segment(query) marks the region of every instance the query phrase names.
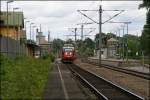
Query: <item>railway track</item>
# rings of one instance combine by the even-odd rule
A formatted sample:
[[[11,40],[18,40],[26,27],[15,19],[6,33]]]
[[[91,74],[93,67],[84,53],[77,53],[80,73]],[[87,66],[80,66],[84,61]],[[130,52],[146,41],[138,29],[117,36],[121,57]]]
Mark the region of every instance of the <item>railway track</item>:
[[[97,95],[98,99],[103,100],[143,100],[145,99],[141,97],[121,87],[101,77],[95,74],[84,70],[77,66],[73,64],[69,64],[71,65],[68,65],[68,68],[72,71],[74,75],[88,87]]]
[[[121,72],[128,74],[129,74],[139,77],[150,80],[150,74],[149,73],[145,73],[136,71],[123,68],[114,66],[111,66],[106,64],[102,64],[103,67],[113,70]],[[98,63],[87,60],[88,61],[82,61],[90,64],[91,64],[99,66],[98,65]]]

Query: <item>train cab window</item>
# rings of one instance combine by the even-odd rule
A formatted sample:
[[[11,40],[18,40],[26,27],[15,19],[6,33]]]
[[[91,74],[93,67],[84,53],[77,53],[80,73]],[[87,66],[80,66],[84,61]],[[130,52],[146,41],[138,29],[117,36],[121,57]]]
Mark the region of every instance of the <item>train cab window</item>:
[[[72,48],[65,48],[64,50],[65,52],[69,52],[72,51]]]

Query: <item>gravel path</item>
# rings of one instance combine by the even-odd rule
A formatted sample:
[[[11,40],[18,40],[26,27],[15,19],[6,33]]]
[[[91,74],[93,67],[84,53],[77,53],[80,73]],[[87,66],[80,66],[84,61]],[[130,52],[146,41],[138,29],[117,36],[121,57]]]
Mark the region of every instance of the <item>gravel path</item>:
[[[103,68],[101,68],[97,66],[85,63],[83,63],[79,60],[76,60],[74,63],[78,65],[82,68],[89,71],[93,72],[111,81],[114,83],[119,85],[143,97],[148,100],[150,100],[150,94],[149,96],[150,92],[149,92],[150,90],[150,80],[143,79],[138,77],[134,76],[119,72],[115,71],[105,68],[101,67]]]

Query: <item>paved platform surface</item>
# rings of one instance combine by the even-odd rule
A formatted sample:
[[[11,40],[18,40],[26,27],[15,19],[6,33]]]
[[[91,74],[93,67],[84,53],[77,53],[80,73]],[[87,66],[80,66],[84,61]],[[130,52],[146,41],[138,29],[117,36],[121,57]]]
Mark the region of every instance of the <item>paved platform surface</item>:
[[[73,78],[71,73],[65,65],[60,63],[56,63],[53,68],[53,69],[49,74],[47,85],[46,84],[45,90],[43,94],[43,99],[52,100],[72,100],[70,99],[75,100],[83,100],[88,99],[88,97],[83,91],[77,84],[74,78]]]

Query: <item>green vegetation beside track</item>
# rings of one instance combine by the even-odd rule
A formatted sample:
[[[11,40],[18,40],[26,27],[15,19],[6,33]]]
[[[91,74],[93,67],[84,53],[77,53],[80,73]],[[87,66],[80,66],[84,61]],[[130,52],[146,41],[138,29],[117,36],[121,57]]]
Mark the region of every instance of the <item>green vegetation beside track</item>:
[[[14,59],[9,58],[2,56],[0,56],[0,69],[1,91],[0,95],[1,99],[41,99],[45,84],[46,84],[48,76],[48,71],[52,68],[51,63],[53,58],[45,56],[45,57],[37,59],[29,57],[18,57]]]

